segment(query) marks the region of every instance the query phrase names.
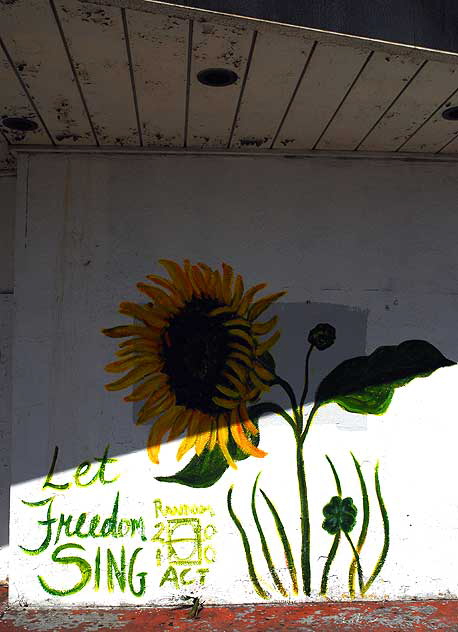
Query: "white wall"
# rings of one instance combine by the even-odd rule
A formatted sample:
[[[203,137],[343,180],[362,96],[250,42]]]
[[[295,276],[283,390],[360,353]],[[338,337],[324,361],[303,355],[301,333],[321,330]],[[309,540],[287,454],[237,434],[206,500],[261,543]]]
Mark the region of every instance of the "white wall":
[[[11,357],[14,278],[13,270],[14,266],[14,224],[16,179],[12,177],[0,177],[0,233],[1,237],[0,260],[0,582],[6,580],[8,573],[9,494],[10,482],[10,446],[11,424]]]
[[[151,272],[159,273],[158,258],[202,260],[215,267],[225,260],[244,276],[247,286],[266,280],[270,291],[289,291],[277,311],[285,325],[277,351],[278,367],[299,389],[307,330],[322,319],[337,325],[337,345],[314,359],[314,381],[343,359],[408,339],[427,339],[451,359],[458,359],[456,327],[458,261],[455,254],[458,223],[456,211],[457,171],[455,163],[310,159],[191,157],[30,156],[28,184],[20,181],[24,202],[18,213],[17,238],[12,516],[11,529],[14,556],[10,599],[17,602],[100,603],[170,603],[182,599],[181,595],[201,592],[207,603],[258,601],[249,579],[240,539],[227,513],[226,493],[233,482],[235,507],[247,527],[257,568],[266,586],[270,586],[249,507],[252,483],[262,468],[262,484],[281,511],[298,554],[298,504],[290,429],[276,417],[262,423],[261,447],[270,454],[263,460],[250,458],[208,490],[156,482],[154,477],[178,471],[174,445],[162,450],[160,467],[150,464],[144,450],[148,429],[133,426],[133,412],[118,393],[106,393],[103,366],[113,358],[115,343],[100,335],[100,328],[123,323],[116,310],[121,300],[142,300],[134,285]],[[382,527],[372,482],[375,463],[379,458],[383,490],[391,521],[391,546],[385,567],[368,594],[374,598],[458,596],[455,549],[458,508],[455,490],[455,408],[456,370],[452,366],[397,390],[390,410],[382,417],[357,417],[330,405],[321,410],[306,445],[312,527],[313,596],[317,599],[321,572],[332,538],[321,530],[321,508],[336,491],[324,454],[331,455],[343,478],[345,492],[361,507],[358,482],[351,460],[350,449],[361,459],[370,487],[372,506],[370,541],[365,545],[364,568],[367,577],[381,550]],[[109,514],[118,489],[122,516],[144,516],[148,526],[148,542],[124,541],[130,556],[135,546],[143,547],[135,572],[148,572],[146,595],[136,599],[129,590],[94,590],[94,566],[98,547],[112,546],[119,557],[121,542],[61,538],[84,546],[93,576],[84,589],[69,597],[51,597],[39,586],[38,575],[58,583],[61,589],[75,584],[82,575],[74,564],[69,567],[50,561],[56,542],[39,555],[27,556],[15,545],[36,548],[43,541],[45,506],[29,507],[22,501],[41,501],[55,493],[54,514]],[[217,554],[204,586],[159,586],[166,567],[158,565],[154,536],[154,502],[158,497],[166,504],[211,504],[215,515],[204,517],[218,529],[212,544]],[[55,445],[59,446],[58,481],[68,482],[79,462],[101,456],[107,443],[119,460],[112,468],[121,477],[113,485],[59,490],[42,489]],[[329,596],[339,600],[348,597],[346,575],[351,555],[344,540],[329,581]],[[273,524],[265,527],[275,556],[281,556]]]

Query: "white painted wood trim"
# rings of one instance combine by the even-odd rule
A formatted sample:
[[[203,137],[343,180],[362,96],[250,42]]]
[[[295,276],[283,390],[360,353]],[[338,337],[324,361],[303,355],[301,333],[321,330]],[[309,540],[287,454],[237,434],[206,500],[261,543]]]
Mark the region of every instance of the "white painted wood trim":
[[[203,156],[208,155],[212,156],[265,158],[280,157],[292,159],[312,158],[318,158],[345,160],[371,160],[386,161],[397,160],[409,162],[458,162],[458,154],[409,153],[397,152],[330,151],[326,150],[290,151],[279,149],[251,151],[241,150],[196,149],[140,147],[126,147],[110,146],[89,148],[85,147],[50,147],[27,145],[16,145],[11,147],[12,151],[21,154],[75,154],[98,155],[162,155],[166,156],[173,155]]]

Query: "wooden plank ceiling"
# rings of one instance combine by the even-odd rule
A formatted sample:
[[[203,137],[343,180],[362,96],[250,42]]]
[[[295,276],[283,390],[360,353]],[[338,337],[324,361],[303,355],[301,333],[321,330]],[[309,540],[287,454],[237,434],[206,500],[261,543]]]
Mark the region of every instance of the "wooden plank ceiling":
[[[458,55],[451,54],[239,18],[167,5],[148,0],[13,0],[0,0],[0,169],[11,170],[15,162],[10,150],[19,145],[50,147],[106,148],[112,147],[288,153],[323,151],[458,154],[458,122],[444,119],[443,110],[458,105]],[[236,83],[222,87],[205,86],[198,78],[199,71],[218,67],[235,72]],[[14,131],[5,124],[8,117],[24,118],[36,125],[32,131]]]

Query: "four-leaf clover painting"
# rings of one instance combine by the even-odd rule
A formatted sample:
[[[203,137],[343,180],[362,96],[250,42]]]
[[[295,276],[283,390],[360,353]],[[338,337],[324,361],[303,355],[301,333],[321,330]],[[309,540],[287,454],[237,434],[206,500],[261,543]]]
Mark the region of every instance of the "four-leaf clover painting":
[[[410,340],[395,346],[378,347],[371,355],[351,358],[341,363],[322,380],[313,398],[313,406],[305,412],[305,404],[309,391],[309,370],[313,352],[324,352],[335,343],[337,332],[329,323],[319,323],[308,333],[304,332],[304,386],[299,398],[288,382],[277,373],[273,352],[280,335],[277,316],[264,317],[264,312],[286,293],[281,291],[258,297],[267,285],[263,282],[246,289],[242,276],[224,262],[220,271],[203,263],[193,264],[187,260],[181,265],[171,260],[161,260],[169,278],[153,274],[147,277],[151,283],[138,283],[137,287],[147,298],[142,302],[121,302],[120,313],[133,319],[131,323],[102,330],[106,336],[121,339],[116,360],[106,366],[107,372],[125,374],[106,386],[111,391],[132,388],[124,399],[128,402],[143,402],[136,419],[137,424],[152,423],[147,442],[148,455],[154,464],[158,464],[161,441],[180,439],[177,461],[192,449],[196,453],[180,472],[157,480],[195,487],[209,487],[221,478],[229,467],[237,469],[237,462],[250,457],[264,458],[267,453],[260,448],[260,420],[263,415],[279,415],[293,431],[299,500],[300,556],[299,562],[301,585],[299,589],[295,560],[285,527],[274,504],[263,489],[258,490],[272,515],[284,551],[290,586],[286,586],[274,564],[256,507],[258,476],[253,486],[251,509],[263,552],[275,588],[283,597],[301,592],[310,597],[312,590],[309,508],[303,448],[317,411],[327,403],[337,403],[346,413],[381,414],[387,410],[396,389],[417,377],[425,377],[437,369],[454,364],[427,341]],[[380,572],[387,556],[390,540],[388,514],[381,491],[378,463],[375,467],[375,492],[383,523],[383,547],[376,566],[368,579],[364,579],[361,552],[367,537],[369,521],[369,498],[366,482],[359,461],[352,455],[361,491],[361,529],[355,545],[350,535],[356,524],[359,510],[350,496],[343,498],[337,471],[328,456],[338,493],[325,505],[323,529],[335,538],[323,569],[320,594],[326,595],[329,571],[343,532],[353,551],[348,578],[349,596],[356,597],[355,576],[357,572],[361,596],[365,594]],[[232,486],[227,493],[228,512],[240,535],[253,588],[260,597],[268,599],[271,595],[263,586],[255,570],[248,535],[233,508]],[[287,410],[275,402],[264,400],[274,385],[286,391],[290,404]]]

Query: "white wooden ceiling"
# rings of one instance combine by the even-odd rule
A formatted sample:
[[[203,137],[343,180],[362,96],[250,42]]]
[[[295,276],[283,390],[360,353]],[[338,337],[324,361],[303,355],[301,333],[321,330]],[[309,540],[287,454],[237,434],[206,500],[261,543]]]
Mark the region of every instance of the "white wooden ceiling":
[[[458,55],[427,50],[183,8],[149,0],[0,0],[0,166],[4,170],[15,168],[11,148],[22,145],[48,147],[105,148],[112,147],[288,153],[329,151],[458,154],[458,123],[442,119],[441,111],[458,103]],[[233,70],[239,78],[234,85],[216,88],[202,85],[196,77],[200,70],[217,67]],[[35,132],[16,133],[1,124],[4,116],[26,117],[38,123]]]

